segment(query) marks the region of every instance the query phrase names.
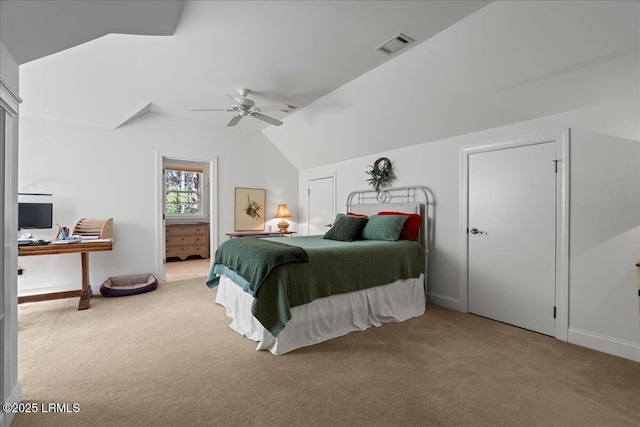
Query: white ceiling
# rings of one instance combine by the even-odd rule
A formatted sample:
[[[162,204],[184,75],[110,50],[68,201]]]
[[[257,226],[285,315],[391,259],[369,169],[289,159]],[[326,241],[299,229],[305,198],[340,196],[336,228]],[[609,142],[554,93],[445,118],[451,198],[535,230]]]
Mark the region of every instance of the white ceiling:
[[[517,2],[455,1],[187,1],[180,10],[181,2],[146,1],[132,2],[155,7],[171,2],[172,12],[166,10],[160,28],[153,28],[157,18],[140,19],[124,32],[114,11],[102,12],[105,2],[119,10],[131,2],[107,1],[49,1],[45,3],[75,10],[72,21],[64,21],[40,2],[2,0],[2,41],[19,62],[55,48],[59,36],[66,47],[92,39],[87,43],[21,65],[22,114],[113,129],[137,114],[152,111],[225,127],[232,113],[188,112],[189,108],[226,108],[230,104],[219,93],[232,94],[241,86],[254,91],[249,95],[257,104],[286,103],[299,107],[292,113],[268,113],[285,121],[279,128],[251,119],[243,119],[238,130],[263,131],[297,168],[301,169],[603,103],[639,94],[640,2],[588,1]],[[377,46],[401,31],[417,42],[391,58],[374,50]],[[179,16],[173,36],[143,36],[112,34],[96,39],[86,30],[99,20],[106,26],[99,31],[164,35]],[[19,43],[22,37],[39,40],[48,47],[38,54],[32,43]],[[8,38],[6,22],[22,22],[18,32]],[[26,7],[6,7],[12,3],[39,5]]]
[[[263,132],[300,170],[479,131],[633,98],[640,97],[640,2],[590,1],[506,1],[493,3],[400,56],[351,82],[287,118],[286,126],[266,128]]]
[[[67,0],[0,0],[0,38],[19,65],[75,46],[111,33],[157,35],[169,35],[173,34],[181,14],[184,0],[170,0],[156,1],[134,0],[85,1]]]
[[[30,85],[22,85],[21,96],[25,99],[23,114],[113,128],[151,102],[151,111],[175,115],[225,126],[232,113],[189,113],[189,108],[226,108],[229,101],[218,93],[235,95],[238,88],[248,88],[257,104],[285,103],[301,108],[392,58],[374,50],[380,44],[401,32],[416,40],[414,46],[485,6],[489,1],[256,1],[193,1],[185,4],[173,37],[150,37],[113,34],[21,66],[21,79]],[[243,129],[262,130],[268,125],[257,120],[246,119],[241,122]],[[54,33],[44,24],[29,27],[42,38],[52,37]],[[56,81],[55,85],[33,78],[45,69]],[[29,93],[38,93],[37,98],[48,102],[30,103]],[[87,8],[103,2],[75,1]],[[287,117],[285,113],[272,113],[279,118]],[[62,102],[70,96],[74,102]],[[20,13],[31,12],[15,8]]]

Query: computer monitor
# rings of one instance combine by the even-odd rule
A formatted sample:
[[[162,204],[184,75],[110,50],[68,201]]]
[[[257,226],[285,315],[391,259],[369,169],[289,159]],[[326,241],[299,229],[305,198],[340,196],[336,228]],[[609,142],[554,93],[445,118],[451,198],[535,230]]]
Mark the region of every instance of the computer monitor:
[[[22,202],[18,204],[18,226],[19,230],[26,229],[46,229],[53,228],[53,203],[30,203]]]

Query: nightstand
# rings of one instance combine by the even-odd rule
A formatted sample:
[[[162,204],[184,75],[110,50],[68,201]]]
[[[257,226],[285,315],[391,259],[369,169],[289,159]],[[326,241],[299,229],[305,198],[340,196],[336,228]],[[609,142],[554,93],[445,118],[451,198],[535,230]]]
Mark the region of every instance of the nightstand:
[[[284,236],[292,237],[296,233],[295,231],[281,232],[263,232],[247,231],[245,232],[240,232],[226,233],[231,239],[236,238],[252,237],[256,238],[271,237],[286,237]]]

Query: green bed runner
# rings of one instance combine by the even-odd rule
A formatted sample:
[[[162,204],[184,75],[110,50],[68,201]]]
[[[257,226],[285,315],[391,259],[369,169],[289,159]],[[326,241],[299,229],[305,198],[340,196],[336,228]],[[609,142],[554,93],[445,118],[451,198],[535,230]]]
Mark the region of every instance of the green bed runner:
[[[298,262],[286,263],[273,267],[261,283],[256,283],[236,269],[232,266],[217,262],[218,253],[207,283],[210,288],[217,285],[216,276],[227,275],[255,298],[251,310],[253,314],[272,335],[277,336],[291,317],[290,308],[310,302],[318,298],[355,291],[390,283],[400,279],[418,278],[420,274],[420,262],[424,253],[418,242],[404,241],[389,242],[368,240],[349,242],[343,242],[324,239],[320,235],[307,237],[260,239],[238,239],[233,241],[256,240],[268,242],[285,242],[289,246],[302,249],[308,256],[308,262]]]

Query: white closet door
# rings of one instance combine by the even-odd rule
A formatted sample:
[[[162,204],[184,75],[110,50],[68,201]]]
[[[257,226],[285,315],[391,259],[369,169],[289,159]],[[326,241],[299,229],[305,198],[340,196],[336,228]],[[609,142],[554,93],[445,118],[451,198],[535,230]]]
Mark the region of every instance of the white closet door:
[[[469,312],[552,336],[555,332],[554,308],[555,304],[556,173],[554,169],[555,143],[545,143],[471,154],[469,158],[468,232],[468,268]]]
[[[308,210],[309,208],[308,225],[309,235],[320,235],[326,233],[335,217],[334,177],[325,177],[308,181]]]

